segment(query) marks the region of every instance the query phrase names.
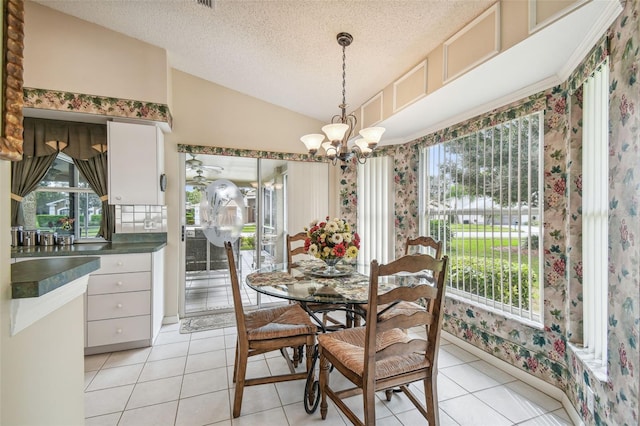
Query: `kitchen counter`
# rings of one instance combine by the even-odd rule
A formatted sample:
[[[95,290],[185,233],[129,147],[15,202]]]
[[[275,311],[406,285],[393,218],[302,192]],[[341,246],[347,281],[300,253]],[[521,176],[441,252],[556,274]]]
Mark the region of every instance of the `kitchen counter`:
[[[82,257],[78,258],[38,259],[11,264],[11,275],[12,297],[14,299],[40,297],[100,268],[100,257]]]
[[[18,262],[11,265],[11,276],[12,298],[10,306],[10,332],[13,336],[56,311],[86,293],[89,275],[100,268],[101,262],[99,257],[86,256],[77,258],[37,259]],[[78,315],[82,318],[82,307]]]
[[[144,242],[122,243],[106,243],[77,243],[72,245],[60,246],[22,246],[16,247],[11,250],[11,257],[16,258],[62,256],[85,256],[115,254],[144,253],[155,252],[166,246],[166,242]]]
[[[166,233],[157,233],[153,234],[113,234],[113,242],[85,243],[82,242],[70,245],[38,246],[21,246],[12,248],[11,253],[11,258],[29,258],[61,256],[86,256],[116,254],[143,253],[149,253],[158,251],[166,246]]]

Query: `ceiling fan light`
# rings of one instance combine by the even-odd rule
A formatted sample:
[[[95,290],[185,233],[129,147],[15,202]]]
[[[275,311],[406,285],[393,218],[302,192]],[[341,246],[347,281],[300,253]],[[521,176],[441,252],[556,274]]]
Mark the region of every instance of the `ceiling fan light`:
[[[188,167],[192,168],[196,168],[202,165],[202,161],[199,160],[195,158],[192,158],[185,161]]]
[[[315,154],[320,147],[324,139],[324,135],[320,134],[307,134],[300,138],[305,145],[310,154]]]
[[[329,124],[322,127],[322,131],[326,134],[328,139],[332,142],[337,141],[341,141],[349,128],[348,124],[340,123],[332,123],[334,124]]]
[[[359,131],[359,133],[368,144],[369,148],[373,149],[379,142],[382,136],[386,129],[382,127],[368,127],[370,128],[365,128]]]

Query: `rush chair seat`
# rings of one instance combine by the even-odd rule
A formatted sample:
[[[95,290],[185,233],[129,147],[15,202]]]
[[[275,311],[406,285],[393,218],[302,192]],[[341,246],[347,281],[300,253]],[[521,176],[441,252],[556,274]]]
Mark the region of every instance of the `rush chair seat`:
[[[234,395],[233,412],[233,418],[240,416],[244,387],[269,383],[306,379],[308,374],[312,367],[312,357],[307,355],[305,372],[295,372],[286,352],[289,347],[295,348],[306,346],[308,354],[312,354],[315,343],[315,337],[317,329],[307,314],[300,306],[295,304],[280,307],[260,309],[245,313],[243,308],[239,281],[231,242],[224,243],[229,266],[237,329],[237,339],[233,378],[236,386]],[[246,378],[247,363],[249,357],[266,353],[279,349],[287,361],[291,372],[287,374],[254,378]]]
[[[444,302],[445,282],[448,258],[436,259],[424,253],[404,256],[385,265],[379,265],[375,260],[371,263],[369,296],[368,303],[371,308],[367,313],[365,326],[346,329],[319,335],[320,368],[321,416],[326,419],[329,397],[353,424],[375,426],[375,392],[384,390],[388,401],[393,396],[393,388],[399,387],[432,426],[438,425],[437,362]],[[414,285],[398,287],[384,294],[378,294],[379,278],[396,274],[400,272],[415,274],[425,270],[431,270],[436,283],[428,283],[422,280]],[[409,314],[399,313],[381,322],[376,311],[379,305],[396,303],[400,301],[416,302],[423,299],[426,310],[413,311]],[[333,390],[330,386],[329,373],[332,366],[355,385],[349,389]],[[359,419],[342,399],[359,394],[363,394],[364,420]],[[417,381],[423,381],[425,396],[425,404],[420,403],[418,398],[410,391],[408,385]],[[413,327],[425,327],[427,339],[413,338],[404,331]]]

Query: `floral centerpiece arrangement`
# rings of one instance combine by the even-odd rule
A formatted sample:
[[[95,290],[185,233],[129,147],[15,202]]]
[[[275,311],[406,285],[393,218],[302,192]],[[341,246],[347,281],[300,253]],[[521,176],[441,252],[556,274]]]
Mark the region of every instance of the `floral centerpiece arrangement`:
[[[62,226],[60,226],[62,230],[69,231],[73,229],[73,224],[75,220],[76,219],[72,218],[68,217],[63,217],[59,219],[58,218],[58,223]]]
[[[336,218],[331,219],[327,216],[324,221],[314,220],[306,230],[307,236],[304,247],[306,253],[322,260],[330,265],[346,257],[348,259],[355,259],[358,255],[360,244],[360,238],[358,234],[352,231],[351,227],[345,220]]]

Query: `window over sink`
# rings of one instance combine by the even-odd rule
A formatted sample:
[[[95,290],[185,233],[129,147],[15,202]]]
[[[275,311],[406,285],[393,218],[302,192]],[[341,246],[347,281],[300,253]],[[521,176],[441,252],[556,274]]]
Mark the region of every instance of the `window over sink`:
[[[102,202],[79,171],[69,156],[60,152],[45,176],[35,191],[26,196],[23,201],[23,206],[26,228],[72,235],[77,239],[97,238],[96,235],[99,229],[102,216]]]

